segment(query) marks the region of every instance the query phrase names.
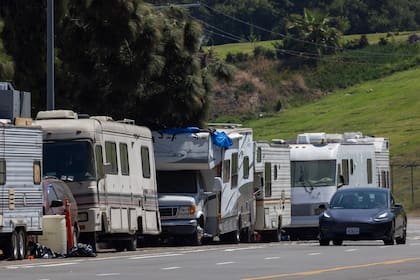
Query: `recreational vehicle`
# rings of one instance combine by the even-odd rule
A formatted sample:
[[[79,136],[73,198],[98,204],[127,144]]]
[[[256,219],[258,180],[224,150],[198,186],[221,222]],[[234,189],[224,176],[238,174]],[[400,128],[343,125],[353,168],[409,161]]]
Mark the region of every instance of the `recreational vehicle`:
[[[40,128],[31,126],[29,121],[29,126],[11,124],[10,120],[0,120],[0,249],[11,259],[21,259],[25,258],[27,247],[27,241],[28,235],[37,235],[42,234],[43,194],[41,182],[42,173],[42,132]]]
[[[290,164],[290,148],[284,141],[275,139],[271,142],[265,141],[255,141],[254,174],[254,186],[256,198],[256,212],[255,231],[259,233],[263,241],[279,241],[282,239],[283,225],[289,225],[291,222],[291,187]]]
[[[253,206],[253,151],[252,130],[248,128],[219,126],[214,125],[206,129],[191,128],[185,129],[172,129],[153,132],[158,184],[159,204],[163,236],[168,237],[186,239],[196,245],[201,244],[203,240],[218,237],[223,242],[236,243],[241,240],[249,241],[253,234],[254,213]]]
[[[330,134],[322,133],[305,133],[298,135],[296,144],[290,144],[291,151],[292,217],[290,225],[284,227],[291,239],[315,239],[318,233],[318,216],[322,210],[318,208],[320,204],[328,204],[331,197],[340,186],[379,186],[380,171],[389,170],[389,147],[387,140],[383,138],[366,137],[359,133]],[[377,169],[379,159],[381,159],[381,168]],[[388,171],[386,182],[390,183]]]
[[[39,111],[35,123],[43,128],[44,153],[44,175],[56,177],[64,181],[69,185],[78,204],[78,221],[80,230],[79,241],[96,247],[97,242],[105,242],[118,250],[136,250],[138,237],[145,235],[156,235],[160,233],[160,221],[157,200],[154,154],[151,133],[148,128],[135,125],[132,120],[114,121],[111,117],[99,116],[93,117],[81,116],[71,110]]]

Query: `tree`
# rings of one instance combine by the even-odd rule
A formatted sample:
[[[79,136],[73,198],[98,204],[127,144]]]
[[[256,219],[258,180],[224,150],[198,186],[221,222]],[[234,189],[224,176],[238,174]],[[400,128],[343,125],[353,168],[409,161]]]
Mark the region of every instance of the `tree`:
[[[277,56],[281,58],[288,58],[297,57],[302,60],[309,62],[313,62],[322,55],[335,53],[340,47],[340,41],[339,41],[341,34],[335,27],[331,26],[329,17],[324,13],[317,11],[311,11],[308,9],[304,9],[303,15],[295,14],[291,15],[291,19],[288,23],[289,35],[282,41],[284,42],[275,44],[277,51]]]

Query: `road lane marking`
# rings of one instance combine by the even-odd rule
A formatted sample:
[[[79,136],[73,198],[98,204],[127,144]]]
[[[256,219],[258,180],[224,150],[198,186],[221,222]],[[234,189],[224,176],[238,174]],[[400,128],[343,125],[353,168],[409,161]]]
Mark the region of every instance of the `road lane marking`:
[[[409,258],[392,260],[366,264],[354,265],[335,267],[324,269],[308,271],[297,272],[291,273],[278,274],[274,275],[259,276],[247,278],[243,278],[240,280],[260,280],[280,278],[299,276],[305,276],[316,275],[325,273],[345,270],[363,268],[376,266],[383,265],[393,265],[403,263],[416,261],[420,261],[420,257],[415,258]]]
[[[316,253],[308,253],[309,257],[310,256],[320,255],[322,253],[318,252],[314,252]]]
[[[101,274],[97,274],[95,275],[99,277],[114,276],[121,275],[121,273],[102,273]]]
[[[66,263],[61,263],[45,264],[40,264],[36,266],[38,267],[55,267],[62,266],[73,265],[77,263],[75,262],[68,262]]]
[[[157,255],[148,255],[133,257],[128,258],[132,260],[142,259],[157,258],[163,257],[167,257],[180,256],[184,254],[159,254]]]
[[[263,259],[268,260],[280,259],[280,257],[267,257]]]
[[[236,262],[219,262],[221,263],[216,263],[216,265],[223,265],[232,264]]]
[[[258,249],[265,248],[265,246],[250,246],[252,247],[236,248],[231,248],[223,250],[226,252],[240,251],[243,250],[247,250]]]
[[[353,252],[359,250],[357,249],[346,249],[345,252]]]
[[[162,270],[173,270],[181,268],[182,267],[178,267],[174,266],[175,267],[170,267],[162,268]]]

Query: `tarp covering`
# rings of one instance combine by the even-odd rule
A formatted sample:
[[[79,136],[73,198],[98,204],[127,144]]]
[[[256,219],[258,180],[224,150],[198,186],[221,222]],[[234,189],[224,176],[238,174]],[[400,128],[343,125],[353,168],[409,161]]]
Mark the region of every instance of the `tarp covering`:
[[[195,127],[188,127],[184,128],[170,128],[157,131],[162,134],[168,134],[174,136],[178,134],[188,133],[186,134],[193,133],[206,132],[210,133],[213,143],[217,146],[228,149],[232,144],[232,140],[226,133],[222,131],[212,130],[206,130]]]

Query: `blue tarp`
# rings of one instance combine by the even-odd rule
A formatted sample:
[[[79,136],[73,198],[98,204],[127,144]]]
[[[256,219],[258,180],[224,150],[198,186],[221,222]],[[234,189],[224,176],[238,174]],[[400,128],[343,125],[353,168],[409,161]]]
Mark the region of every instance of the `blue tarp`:
[[[172,135],[174,136],[178,134],[189,133],[195,133],[207,131],[210,133],[213,144],[223,148],[228,148],[232,145],[232,141],[226,133],[222,131],[212,130],[203,130],[196,127],[188,127],[184,128],[171,128],[160,130],[159,129],[159,133]]]

